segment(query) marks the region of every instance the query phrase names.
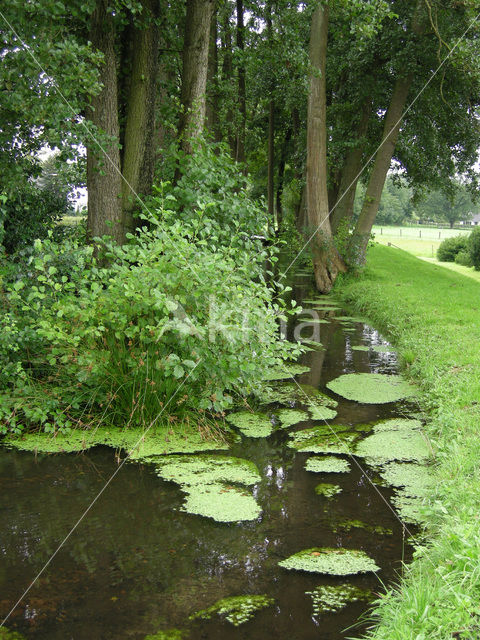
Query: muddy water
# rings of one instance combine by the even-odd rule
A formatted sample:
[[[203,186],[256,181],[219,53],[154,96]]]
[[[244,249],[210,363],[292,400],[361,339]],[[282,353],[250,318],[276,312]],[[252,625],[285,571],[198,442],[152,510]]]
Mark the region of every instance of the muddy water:
[[[267,439],[244,439],[231,453],[256,462],[263,479],[254,491],[264,513],[253,523],[225,524],[179,511],[183,500],[180,488],[157,477],[152,467],[126,464],[10,618],[7,626],[34,640],[75,640],[142,639],[148,634],[174,627],[190,628],[190,638],[212,640],[262,640],[273,637],[283,640],[334,640],[361,635],[367,624],[357,622],[369,606],[364,602],[352,603],[340,612],[313,617],[311,596],[304,594],[319,585],[339,584],[343,579],[283,570],[277,563],[293,553],[309,547],[326,546],[362,549],[382,568],[378,575],[360,575],[348,580],[354,585],[377,592],[399,575],[402,559],[408,561],[411,555],[402,526],[381,497],[390,497],[389,489],[373,487],[368,478],[375,475],[361,462],[363,471],[353,464],[350,474],[314,474],[302,469],[307,456],[286,447],[287,434],[279,431]],[[0,450],[0,616],[4,617],[117,466],[111,449],[98,448],[83,455],[36,456],[26,453]],[[360,372],[397,373],[397,363],[393,354],[356,351],[351,346],[381,343],[381,335],[362,323],[355,323],[352,331],[331,317],[345,312],[326,312],[329,323],[318,326],[324,350],[307,352],[301,360],[312,368],[298,379],[324,390],[325,383],[343,373]],[[258,613],[252,620],[237,628],[219,619],[188,624],[187,616],[225,596],[265,593],[275,598],[275,605]],[[332,422],[352,425],[406,414],[408,404],[363,405],[338,398],[338,417]],[[334,533],[335,524],[354,519],[392,529],[392,536],[379,536],[361,529]],[[344,491],[330,500],[317,495],[313,488],[320,482],[338,483]],[[295,295],[306,296],[302,288]]]

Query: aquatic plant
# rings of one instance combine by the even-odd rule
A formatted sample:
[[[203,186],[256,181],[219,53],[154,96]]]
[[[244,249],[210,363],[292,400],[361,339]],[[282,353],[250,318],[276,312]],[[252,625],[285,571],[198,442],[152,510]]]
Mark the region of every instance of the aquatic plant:
[[[344,374],[326,384],[326,386],[332,391],[348,399],[363,403],[372,404],[380,404],[392,402],[415,395],[416,391],[414,387],[404,380],[402,376],[370,373],[357,373],[353,374]]]
[[[316,456],[308,459],[305,464],[305,470],[318,473],[338,473],[351,471],[348,461],[332,456]]]
[[[352,346],[352,350],[361,351],[367,351],[365,352],[371,351],[379,353],[394,353],[395,349],[389,345],[356,345]]]
[[[432,468],[428,466],[418,464],[391,462],[383,466],[381,476],[387,484],[396,487],[402,487],[404,495],[423,497],[434,484],[434,478],[432,474]]]
[[[358,438],[358,434],[344,433],[336,436],[337,432],[328,431],[322,426],[319,428],[315,427],[296,432],[291,435],[288,446],[302,452],[319,453],[348,453],[353,442]]]
[[[382,464],[391,461],[416,461],[427,460],[431,455],[426,439],[418,429],[418,421],[403,421],[406,422],[411,422],[413,426],[403,425],[399,428],[395,428],[379,430],[368,436],[357,445],[355,450],[355,454],[361,457],[365,457],[369,463]]]
[[[348,520],[335,524],[332,528],[333,532],[343,531],[348,532],[354,529],[361,529],[377,535],[393,535],[393,531],[389,528],[383,527],[379,525],[371,525],[364,522],[360,520]]]
[[[263,413],[259,412],[242,411],[227,415],[226,419],[238,429],[241,433],[247,437],[258,438],[267,437],[273,432],[273,425],[269,416]]]
[[[223,598],[208,608],[192,614],[189,619],[192,620],[201,619],[208,620],[217,615],[225,619],[235,626],[239,626],[250,620],[259,610],[272,606],[274,603],[274,599],[265,595],[242,595]]]
[[[313,605],[313,614],[317,616],[323,613],[337,612],[352,602],[363,600],[367,600],[371,598],[371,592],[356,587],[347,583],[333,586],[320,585],[311,591],[304,592],[312,597]]]
[[[252,462],[234,457],[196,455],[198,456],[169,456],[156,467],[157,474],[164,479],[178,483],[187,496],[182,509],[192,514],[205,516],[221,522],[232,522],[256,519],[262,511],[253,497],[243,489],[232,485],[242,485],[249,486],[257,483],[261,479],[256,466]]]
[[[291,570],[296,570],[326,574],[333,575],[350,575],[379,570],[379,568],[371,558],[361,550],[353,550],[341,548],[311,548],[299,552],[278,563],[282,567]]]
[[[342,490],[340,486],[335,484],[325,483],[319,483],[315,488],[315,492],[319,495],[321,495],[327,498],[331,498],[336,495],[340,493]]]
[[[178,629],[168,629],[170,630],[160,631],[152,635],[149,635],[144,638],[144,640],[183,640],[189,635],[189,631]]]
[[[0,640],[25,640],[25,637],[21,634],[17,632],[11,631],[5,627],[1,627],[0,630]]]
[[[301,422],[309,420],[309,415],[304,411],[293,409],[281,409],[275,414],[280,421],[280,428],[287,428]]]
[[[268,381],[272,381],[292,378],[294,376],[300,375],[309,371],[310,371],[310,367],[304,365],[298,364],[286,364],[281,367],[273,369],[262,377],[263,380]]]
[[[265,387],[257,392],[257,396],[260,401],[267,404],[274,403],[282,404],[292,406],[296,404],[306,404],[316,406],[326,406],[334,408],[338,403],[334,400],[311,385],[294,383],[278,383],[269,387]]]

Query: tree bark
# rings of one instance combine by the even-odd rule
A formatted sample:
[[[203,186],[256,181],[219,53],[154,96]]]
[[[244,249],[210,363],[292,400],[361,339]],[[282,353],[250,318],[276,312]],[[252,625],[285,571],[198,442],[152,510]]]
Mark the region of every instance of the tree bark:
[[[268,169],[267,190],[268,214],[269,224],[270,222],[274,228],[274,220],[275,216],[274,205],[274,129],[274,102],[271,98],[269,102],[268,135]]]
[[[246,121],[246,73],[243,58],[241,58],[237,69],[238,77],[238,104],[240,120],[236,138],[236,148],[235,159],[239,162],[245,162],[245,143]],[[236,36],[236,44],[241,56],[243,56],[244,48],[244,9],[243,0],[236,0],[237,27]]]
[[[112,15],[107,10],[107,0],[99,0],[91,17],[89,37],[93,47],[102,53],[104,58],[99,70],[99,79],[103,86],[99,94],[92,98],[91,106],[87,111],[87,117],[100,133],[108,137],[100,150],[98,145],[91,141],[87,142],[87,177],[88,207],[87,230],[90,239],[109,234],[119,245],[125,241],[125,232],[123,224],[121,195],[122,191],[122,182],[120,162],[117,75],[115,45],[115,32]]]
[[[312,237],[313,263],[316,285],[319,291],[326,293],[330,291],[339,272],[346,271],[345,266],[335,247],[330,227],[327,182],[327,137],[326,114],[326,79],[325,75],[327,46],[329,4],[323,5],[319,4],[312,17],[310,37],[310,62],[312,69],[310,76],[307,119],[306,205],[308,237]]]
[[[341,223],[348,228],[353,217],[355,196],[358,181],[362,167],[362,161],[365,144],[364,139],[367,133],[369,121],[372,113],[372,105],[370,100],[367,100],[363,106],[361,119],[356,134],[356,143],[350,150],[347,155],[341,176],[337,200],[331,209],[330,220],[333,234],[335,235]]]
[[[133,216],[134,210],[138,207],[137,194],[146,195],[150,193],[153,181],[155,152],[155,112],[157,88],[159,35],[155,17],[156,0],[142,0],[145,24],[133,27],[132,37],[132,64],[130,72],[130,85],[126,108],[126,120],[122,160],[123,186],[122,202],[123,208],[123,223],[126,231],[133,231],[135,227]]]
[[[206,126],[216,142],[221,142],[221,137],[218,116],[218,81],[217,77],[218,71],[217,22],[217,15],[215,9],[212,14],[212,18],[210,30],[208,59],[207,82],[206,122]]]
[[[209,36],[214,4],[214,0],[187,0],[187,6],[183,55],[181,98],[182,111],[179,124],[179,133],[182,148],[187,154],[192,152],[192,141],[201,135],[205,123],[206,103],[206,88],[208,65]]]
[[[288,127],[285,136],[281,150],[278,169],[278,180],[276,196],[276,210],[277,226],[278,230],[281,230],[283,219],[283,200],[284,178],[287,154],[292,134],[292,127]]]
[[[389,106],[385,115],[382,142],[377,152],[366,190],[363,206],[348,247],[348,261],[351,266],[361,266],[365,263],[366,251],[372,227],[378,211],[381,197],[386,178],[391,162],[401,126],[401,119],[414,75],[411,73],[406,76],[397,79],[393,91]]]

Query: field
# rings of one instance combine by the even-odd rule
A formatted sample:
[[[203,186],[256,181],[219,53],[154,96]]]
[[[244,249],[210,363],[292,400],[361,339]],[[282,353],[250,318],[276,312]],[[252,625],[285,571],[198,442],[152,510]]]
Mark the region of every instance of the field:
[[[429,258],[435,258],[438,247],[444,238],[460,235],[468,235],[470,229],[441,229],[430,227],[402,227],[382,226],[378,225],[373,227],[372,231],[375,237],[375,241],[385,245],[389,244],[409,252],[418,257]]]

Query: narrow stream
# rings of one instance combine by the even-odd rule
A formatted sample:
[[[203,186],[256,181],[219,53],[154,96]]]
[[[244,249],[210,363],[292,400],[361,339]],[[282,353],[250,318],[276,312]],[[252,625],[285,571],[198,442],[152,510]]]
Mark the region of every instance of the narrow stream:
[[[376,475],[360,458],[348,474],[316,474],[303,469],[308,455],[286,447],[289,431],[279,430],[268,438],[244,438],[232,448],[231,454],[255,462],[263,478],[254,493],[264,512],[256,522],[224,524],[180,511],[184,496],[177,485],[161,480],[150,466],[126,464],[7,622],[10,629],[21,632],[29,640],[117,640],[127,638],[143,640],[145,635],[176,627],[189,629],[193,640],[262,640],[272,636],[282,640],[334,640],[361,635],[366,625],[357,621],[368,608],[366,601],[353,602],[339,612],[314,616],[310,591],[319,585],[338,584],[346,579],[285,570],[277,563],[299,550],[314,547],[343,547],[363,550],[382,568],[379,572],[348,577],[350,584],[378,593],[399,575],[402,560],[409,562],[411,554],[402,525],[382,497],[389,499],[392,490],[371,484]],[[111,449],[98,447],[82,455],[37,455],[0,449],[0,616],[5,616],[117,466]],[[327,393],[339,402],[337,417],[330,423],[353,425],[404,415],[413,408],[406,402],[372,405],[347,401],[325,389],[325,384],[345,372],[398,373],[395,354],[352,350],[352,345],[382,344],[382,338],[375,330],[359,321],[348,326],[332,318],[348,314],[334,311],[322,314],[331,321],[318,327],[324,350],[311,350],[300,359],[312,369],[297,379]],[[216,617],[206,621],[188,622],[188,616],[224,597],[242,594],[267,594],[275,599],[274,606],[259,611],[253,619],[238,627]],[[336,525],[353,519],[392,530],[393,535],[379,535],[363,528],[341,529]],[[314,492],[318,482],[338,483],[343,491],[330,500]],[[302,286],[293,292],[297,299],[309,298]],[[302,429],[315,423],[304,422],[290,430]]]

